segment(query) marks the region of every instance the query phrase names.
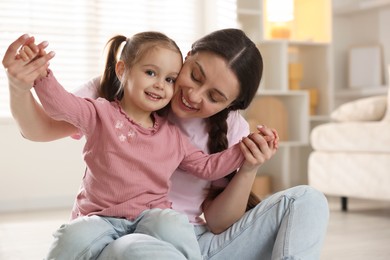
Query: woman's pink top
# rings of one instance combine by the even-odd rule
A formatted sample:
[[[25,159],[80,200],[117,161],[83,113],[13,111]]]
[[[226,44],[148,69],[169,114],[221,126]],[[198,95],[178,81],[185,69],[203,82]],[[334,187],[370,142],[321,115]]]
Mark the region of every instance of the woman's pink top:
[[[103,98],[93,99],[86,99],[75,96],[62,88],[50,71],[48,76],[35,82],[35,89],[46,112],[56,120],[64,120],[78,127],[86,137],[86,142],[83,153],[87,167],[83,179],[81,189],[77,197],[75,216],[96,215],[119,217],[134,219],[144,210],[152,208],[170,208],[171,204],[168,198],[168,191],[170,187],[170,178],[173,172],[178,168],[202,178],[210,180],[216,180],[228,174],[242,165],[244,157],[238,144],[220,153],[209,155],[193,145],[187,137],[182,134],[181,130],[165,118],[154,115],[154,126],[150,128],[144,128],[129,118],[122,109],[119,102],[110,102]]]
[[[200,217],[203,212],[201,206],[207,194],[207,190],[210,186],[212,182],[198,178],[180,169],[176,169],[171,178],[171,188],[168,195],[174,209],[187,215],[193,224],[204,224],[204,220]],[[207,147],[208,137],[208,133],[206,130],[206,124],[204,119],[198,118],[184,119],[176,117],[171,112],[168,119],[181,129],[189,138],[193,144],[205,152],[209,152]],[[249,125],[238,111],[231,111],[227,120],[228,126],[228,131],[227,136],[230,147],[240,141],[243,137],[249,135]],[[98,97],[98,89],[100,82],[100,76],[92,79],[75,91],[75,94],[81,97],[85,97],[95,99]],[[227,183],[223,180],[216,180],[213,185],[225,186]],[[81,136],[72,136],[78,138]]]

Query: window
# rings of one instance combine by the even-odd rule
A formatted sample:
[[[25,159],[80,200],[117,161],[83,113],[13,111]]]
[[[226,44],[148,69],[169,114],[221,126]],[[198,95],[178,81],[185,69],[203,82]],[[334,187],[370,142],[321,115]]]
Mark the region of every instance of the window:
[[[117,34],[128,36],[141,31],[150,30],[156,30],[165,33],[176,41],[184,54],[189,50],[192,42],[211,30],[230,27],[236,27],[236,0],[185,0],[142,0],[68,0],[64,1],[56,0],[1,0],[0,5],[0,54],[3,58],[6,49],[10,43],[23,33],[28,33],[35,36],[37,42],[46,40],[50,43],[48,50],[56,51],[56,57],[50,62],[50,66],[59,81],[67,89],[71,91],[79,86],[90,78],[100,74],[103,64],[103,48],[108,39]],[[0,117],[10,117],[7,79],[3,68],[0,73]]]

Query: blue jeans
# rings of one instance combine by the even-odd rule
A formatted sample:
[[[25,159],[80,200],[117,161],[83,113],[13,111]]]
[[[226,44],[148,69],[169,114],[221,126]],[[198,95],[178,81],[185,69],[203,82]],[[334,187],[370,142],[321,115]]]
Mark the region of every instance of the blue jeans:
[[[246,260],[259,259],[293,260],[298,259],[320,259],[320,253],[326,232],[329,215],[327,200],[323,194],[309,186],[298,186],[275,194],[264,200],[253,209],[247,212],[242,218],[223,233],[215,235],[209,231],[206,226],[195,226],[195,232],[197,236],[203,259],[209,259],[213,260],[240,259]],[[141,235],[126,235],[114,241],[103,251],[100,259],[160,259],[185,259],[182,255],[178,254],[177,250],[166,242],[149,236]]]
[[[192,259],[197,260],[201,259],[200,251],[193,228],[186,216],[170,209],[151,209],[143,212],[138,218],[133,221],[119,218],[95,216],[80,217],[67,224],[62,225],[54,234],[55,239],[51,247],[46,259],[67,259],[97,259],[105,247],[111,244],[119,238],[130,234],[137,233],[149,238],[152,237],[159,241],[163,241],[169,245],[176,255],[180,255],[186,259]],[[162,224],[165,223],[171,230],[174,229],[174,232],[166,232],[166,227]],[[111,258],[102,258],[106,260]]]

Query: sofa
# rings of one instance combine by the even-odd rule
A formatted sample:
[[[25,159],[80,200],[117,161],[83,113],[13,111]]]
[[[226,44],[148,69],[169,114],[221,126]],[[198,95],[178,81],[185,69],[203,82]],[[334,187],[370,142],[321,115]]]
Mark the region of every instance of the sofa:
[[[382,200],[390,200],[390,92],[387,87],[387,95],[367,97],[343,104],[331,113],[331,122],[316,126],[310,134],[310,140],[313,151],[309,154],[308,167],[308,184],[322,191],[325,195],[341,197],[341,209],[346,211],[348,198],[356,198]]]

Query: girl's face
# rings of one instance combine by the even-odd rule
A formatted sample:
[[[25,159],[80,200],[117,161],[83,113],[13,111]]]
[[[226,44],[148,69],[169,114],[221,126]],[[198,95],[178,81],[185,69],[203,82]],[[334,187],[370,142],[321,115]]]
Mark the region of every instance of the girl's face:
[[[172,99],[171,104],[172,111],[180,118],[207,118],[219,112],[227,107],[238,97],[239,91],[239,86],[238,79],[223,58],[210,52],[199,52],[195,54],[187,56],[186,60],[175,83],[175,93]]]
[[[136,115],[149,114],[154,111],[161,109],[169,103],[174,93],[174,83],[181,69],[182,61],[180,54],[167,48],[155,47],[145,53],[141,59],[132,66],[129,71],[125,72],[123,62],[119,61],[117,65],[117,73],[125,76],[124,78],[120,78],[124,87],[124,95],[121,101],[123,107],[130,116],[136,117]],[[121,71],[121,67],[123,69],[122,73],[118,73]],[[119,63],[122,62],[122,67]]]

